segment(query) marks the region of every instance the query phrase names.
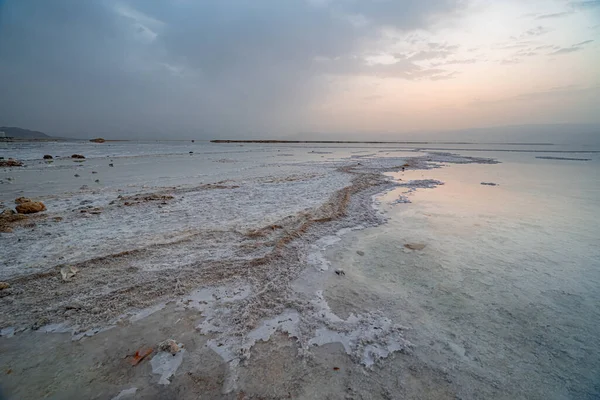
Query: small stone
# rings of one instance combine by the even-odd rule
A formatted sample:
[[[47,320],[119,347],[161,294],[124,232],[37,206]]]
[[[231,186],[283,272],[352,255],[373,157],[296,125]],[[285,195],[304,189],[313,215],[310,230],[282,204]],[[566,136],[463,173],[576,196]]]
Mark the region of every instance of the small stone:
[[[80,177],[80,175],[78,174],[74,174],[74,177]]]
[[[109,167],[114,167],[113,163],[111,163],[110,162]]]
[[[426,244],[418,243],[408,243],[403,246],[406,248],[412,250],[423,250],[426,246]]]
[[[20,214],[26,214],[37,213],[43,211],[47,210],[46,209],[45,205],[41,202],[34,201],[31,201],[23,203],[19,204],[16,208],[16,211]]]
[[[20,197],[16,199],[15,200],[15,204],[22,204],[27,202],[31,202],[31,199],[24,197]]]
[[[180,347],[175,340],[171,339],[168,339],[164,341],[160,343],[159,343],[158,347],[159,351],[162,351],[169,352],[174,355],[180,351]]]
[[[85,159],[85,156],[78,154],[73,154],[71,157],[71,158],[76,159]]]
[[[93,171],[90,173],[94,174],[97,174],[97,171]]]
[[[363,251],[359,250],[355,252],[360,256],[364,256],[365,254]]]
[[[337,269],[336,268],[335,273],[340,276],[345,276],[345,271],[342,269]]]
[[[63,281],[67,282],[71,280],[79,271],[78,267],[70,266],[68,267],[62,267],[60,271]]]
[[[77,313],[77,310],[75,309],[70,309],[66,310],[63,314],[65,317],[69,317],[72,316]]]
[[[52,160],[53,158],[53,156],[51,155],[47,155],[49,154],[45,155],[44,154],[43,159],[48,160]]]
[[[2,290],[7,289],[11,287],[9,283],[5,282],[0,282],[0,290]]]

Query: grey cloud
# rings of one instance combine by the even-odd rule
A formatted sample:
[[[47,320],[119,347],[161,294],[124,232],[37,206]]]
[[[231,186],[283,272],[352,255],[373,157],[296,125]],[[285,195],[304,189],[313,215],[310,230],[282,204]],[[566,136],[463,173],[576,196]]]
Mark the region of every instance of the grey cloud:
[[[526,31],[519,36],[518,39],[524,39],[543,35],[551,31],[551,29],[541,26],[537,26]],[[513,38],[516,39],[518,38]]]
[[[536,42],[530,41],[519,41],[515,43],[500,43],[493,46],[494,49],[504,50],[513,49],[526,48],[531,46]]]
[[[534,48],[533,50],[551,49],[559,49],[560,47],[561,46],[551,45],[542,45]]]
[[[578,51],[582,50],[582,48],[580,47],[573,47],[562,48],[551,53],[548,54],[551,55],[558,55],[567,54]]]
[[[500,61],[500,64],[506,65],[510,65],[517,64],[522,62],[522,60],[517,58],[511,58],[507,59],[504,59]]]
[[[580,42],[573,45],[572,45],[573,47],[578,46],[580,46],[588,44],[594,42],[594,40],[587,40]]]
[[[533,51],[529,51],[525,50],[524,51],[520,51],[515,54],[516,56],[521,57],[529,57],[538,55],[539,54]]]
[[[325,73],[335,75],[340,74],[360,76],[373,76],[381,78],[399,78],[409,80],[423,80],[427,79],[436,80],[440,77],[449,75],[449,71],[438,68],[430,68],[419,66],[412,61],[406,58],[399,58],[396,62],[388,64],[377,64],[369,65],[363,60],[357,57],[349,58],[325,59],[319,61],[320,64],[319,69]]]
[[[550,19],[561,18],[569,15],[573,13],[569,11],[564,11],[566,12],[561,12],[555,13],[545,14],[537,16],[536,19],[540,20],[543,19]]]
[[[434,59],[442,59],[448,57],[454,53],[449,51],[443,51],[431,50],[429,51],[420,51],[408,57],[409,60],[416,61],[420,61]]]
[[[477,62],[478,60],[473,58],[471,59],[451,59],[440,62],[431,63],[431,66],[434,67],[445,65],[458,65],[473,64]]]
[[[88,136],[96,133],[152,135],[231,135],[260,130],[271,130],[300,123],[312,99],[323,94],[323,77],[329,74],[359,73],[374,76],[425,79],[445,75],[447,71],[423,68],[406,61],[390,66],[364,66],[358,56],[377,43],[381,26],[391,26],[404,31],[426,27],[438,16],[451,14],[462,8],[460,0],[390,1],[331,0],[318,5],[302,0],[230,0],[182,1],[105,0],[100,2],[73,0],[31,0],[5,2],[0,17],[0,105],[4,124],[39,129],[61,134]],[[319,58],[342,60],[329,65],[314,61]],[[348,16],[362,17],[368,24],[352,23]]]

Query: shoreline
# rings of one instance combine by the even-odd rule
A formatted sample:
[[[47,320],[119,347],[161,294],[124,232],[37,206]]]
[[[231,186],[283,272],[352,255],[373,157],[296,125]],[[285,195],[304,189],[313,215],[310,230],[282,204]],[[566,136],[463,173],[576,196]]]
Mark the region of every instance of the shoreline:
[[[58,266],[35,275],[27,275],[8,280],[18,293],[12,304],[25,301],[29,310],[11,338],[0,338],[7,345],[12,339],[11,354],[22,346],[26,347],[33,336],[44,342],[58,340],[52,335],[38,337],[45,331],[65,332],[66,325],[56,325],[61,318],[71,322],[74,336],[67,340],[80,340],[91,343],[120,334],[128,335],[158,316],[183,313],[196,322],[182,336],[195,334],[203,337],[205,351],[215,351],[228,366],[218,393],[240,393],[249,382],[259,378],[253,371],[248,377],[248,361],[262,355],[272,357],[272,348],[260,343],[278,343],[285,337],[284,342],[298,348],[299,353],[309,354],[313,348],[325,349],[337,343],[347,343],[342,352],[347,353],[349,370],[378,366],[379,360],[407,348],[402,336],[402,329],[384,317],[375,314],[358,316],[353,319],[342,319],[330,312],[324,299],[305,282],[298,287],[298,280],[307,274],[314,280],[325,274],[329,277],[334,271],[320,271],[308,260],[317,242],[329,236],[337,237],[344,230],[380,225],[384,219],[373,206],[373,196],[397,185],[382,173],[401,169],[403,165],[412,169],[430,169],[449,163],[490,162],[486,160],[443,154],[410,158],[362,159],[360,163],[350,160],[340,163],[339,172],[353,176],[351,185],[334,192],[325,203],[308,213],[304,212],[255,229],[227,234],[224,240],[242,241],[245,249],[254,248],[251,258],[245,250],[243,258],[203,262],[200,269],[192,266],[175,270],[158,270],[136,284],[121,291],[99,292],[95,287],[99,282],[116,277],[127,282],[140,272],[128,267],[146,263],[162,254],[170,259],[190,252],[196,240],[193,235],[172,243],[105,256],[75,264],[79,276],[66,285],[56,279]],[[3,314],[24,315],[22,309],[11,307],[10,311],[5,308]],[[371,344],[365,348],[357,339],[366,340],[371,337]],[[54,311],[66,308],[65,314],[57,319]],[[40,331],[21,329],[30,323]],[[40,287],[50,296],[40,299]],[[92,304],[102,304],[104,309],[94,309]],[[372,326],[386,327],[374,332]],[[55,362],[60,364],[66,360],[59,357]]]

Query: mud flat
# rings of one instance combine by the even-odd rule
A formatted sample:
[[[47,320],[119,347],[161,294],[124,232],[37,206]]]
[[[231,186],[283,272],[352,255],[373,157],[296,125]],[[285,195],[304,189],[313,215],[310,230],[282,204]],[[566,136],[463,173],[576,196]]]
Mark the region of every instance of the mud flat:
[[[447,153],[434,153],[409,159],[396,157],[341,157],[327,161],[307,160],[297,154],[283,165],[275,155],[266,163],[264,155],[234,163],[221,163],[222,152],[213,157],[220,169],[217,175],[173,186],[111,186],[38,196],[49,210],[0,237],[0,280],[9,286],[0,291],[0,361],[2,389],[10,399],[58,398],[155,398],[159,399],[232,398],[455,398],[455,389],[446,374],[411,357],[411,344],[405,339],[404,330],[381,309],[339,316],[330,309],[324,293],[324,278],[345,279],[331,268],[322,251],[351,231],[382,225],[387,218],[372,206],[374,196],[398,186],[382,172],[436,168],[453,163],[492,163],[487,159],[463,157]],[[179,347],[172,354],[162,350],[160,344],[170,338]]]

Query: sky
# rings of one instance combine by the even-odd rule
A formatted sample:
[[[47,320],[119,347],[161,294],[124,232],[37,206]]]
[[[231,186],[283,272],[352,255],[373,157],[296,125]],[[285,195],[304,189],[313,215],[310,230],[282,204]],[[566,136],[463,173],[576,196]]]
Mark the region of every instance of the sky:
[[[300,137],[307,132],[342,138],[349,133],[372,137],[394,137],[404,132],[441,131],[507,125],[575,123],[600,125],[600,0],[419,0],[25,0],[0,0],[0,125],[15,126],[71,137],[144,138],[233,138]]]

